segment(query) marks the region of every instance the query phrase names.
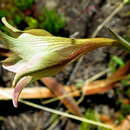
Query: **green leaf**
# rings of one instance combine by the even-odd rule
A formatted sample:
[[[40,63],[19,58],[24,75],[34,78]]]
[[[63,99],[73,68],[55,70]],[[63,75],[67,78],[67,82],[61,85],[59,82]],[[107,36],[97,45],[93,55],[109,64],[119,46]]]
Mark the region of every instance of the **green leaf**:
[[[116,39],[118,40],[123,47],[130,51],[130,43],[124,39],[124,38],[120,36],[109,28],[110,27],[106,27],[106,28],[115,38]]]
[[[119,66],[120,67],[121,67],[125,65],[125,62],[122,60],[123,59],[117,56],[112,56],[108,64],[109,68],[110,68],[111,72],[115,72]]]
[[[121,67],[125,65],[125,63],[120,57],[114,56],[113,55],[112,59],[115,63],[119,65],[119,67]]]

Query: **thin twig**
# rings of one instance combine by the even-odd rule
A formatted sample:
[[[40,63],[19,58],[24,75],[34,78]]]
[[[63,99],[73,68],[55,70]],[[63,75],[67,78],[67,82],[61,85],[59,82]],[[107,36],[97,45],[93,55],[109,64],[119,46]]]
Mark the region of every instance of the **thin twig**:
[[[57,119],[57,120],[53,122],[49,128],[46,129],[48,130],[54,130],[57,124],[59,123],[60,119]]]
[[[24,88],[20,95],[20,98],[23,99],[37,99],[46,98],[50,98],[54,97],[54,93],[53,95],[52,93],[48,88],[44,87],[34,87],[30,88]],[[65,91],[66,91],[69,93],[63,96],[60,96],[63,98],[70,96],[74,96],[73,97],[81,95],[80,94],[80,92],[76,89],[75,89],[74,85],[73,87],[71,86],[64,86]],[[1,93],[4,92],[8,93],[10,96],[13,92],[13,88],[6,88],[0,87],[0,91],[1,91],[0,96],[0,100],[8,100],[12,99],[12,97],[8,98],[7,96],[3,96]],[[61,98],[59,97],[58,97],[59,100]]]
[[[105,70],[98,73],[90,78],[86,80],[84,84],[87,84],[99,78],[105,74],[109,71],[109,69],[105,69]],[[83,90],[85,89],[82,89],[82,93],[83,92],[80,98],[77,102],[79,104],[83,101],[85,96]]]
[[[118,3],[120,4],[116,7],[115,8],[107,18],[99,25],[92,35],[92,37],[96,37],[97,35],[104,26],[105,25],[119,12],[124,6],[126,4],[124,2],[120,2],[122,3]]]
[[[121,10],[124,6],[125,3],[123,2],[119,4],[118,7],[116,7],[114,11],[104,20],[104,22],[99,25],[92,35],[92,37],[96,37],[99,32],[104,26],[106,24]],[[75,67],[72,72],[68,81],[67,84],[68,86],[71,82],[71,80],[72,82],[74,78],[76,73],[78,70],[78,69],[80,66],[83,60],[84,56],[82,56],[77,62]]]
[[[90,120],[89,120],[85,118],[80,117],[70,114],[59,111],[49,108],[48,108],[44,106],[38,105],[34,103],[28,101],[20,100],[20,102],[25,104],[29,106],[33,106],[32,107],[46,111],[57,114],[58,115],[59,115],[70,118],[71,119],[77,120],[83,122],[84,122],[95,125],[106,128],[111,129],[113,129],[111,126],[103,124],[104,123],[97,122]]]
[[[84,56],[80,57],[81,58],[77,61],[76,65],[73,70],[68,81],[66,85],[70,85],[71,81],[73,81],[74,77],[75,79],[75,74],[77,73],[78,69],[81,64],[83,60]]]
[[[111,70],[108,68],[96,74],[92,77],[86,80],[85,83],[86,84],[98,79],[99,78],[104,75]]]
[[[71,96],[78,95],[76,96],[80,95],[80,94],[82,91],[82,89],[78,90],[77,88],[76,90],[67,94],[63,96],[53,98],[43,102],[44,105],[50,103],[54,102],[58,100],[60,100],[66,97]],[[109,69],[105,69],[105,70],[98,73],[92,77],[87,80],[86,80],[85,84],[93,81],[99,78],[105,74],[105,73],[109,72]],[[83,99],[83,97],[86,95],[82,94],[84,95],[81,95],[81,100],[80,98],[77,102],[79,105],[80,103]]]
[[[80,94],[81,91],[86,95],[89,95],[91,91],[91,94],[95,94],[96,93],[92,90],[97,89],[99,90],[95,92],[97,93],[101,92],[101,89],[105,89],[105,90],[109,87],[108,84],[112,87],[113,86],[112,84],[117,82],[127,77],[128,74],[130,69],[130,61],[128,61],[125,66],[121,67],[115,72],[110,76],[107,79],[103,80],[94,81],[95,80],[99,78],[103,75],[109,70],[107,69],[99,73],[87,80],[87,89],[87,93],[84,93],[86,90],[83,89],[85,88],[86,88],[85,84],[83,88],[82,86],[82,89],[78,89],[74,86],[64,86],[64,88],[68,93],[64,95],[60,96],[57,97],[59,98],[53,98],[52,101],[54,101],[70,96],[80,96],[81,92]],[[20,98],[24,99],[45,98],[54,97],[54,96],[48,88],[42,87],[36,87],[32,88],[27,88],[23,89],[22,94],[21,92]],[[0,100],[7,100],[13,98],[10,96],[10,98],[6,96],[2,96],[5,95],[1,93],[6,93],[10,95],[11,95],[13,88],[4,88],[0,87]],[[91,80],[91,84],[90,82]],[[92,82],[93,80],[94,82]],[[88,86],[89,84],[89,88]]]
[[[50,99],[49,99],[46,101],[41,102],[45,105],[46,104],[47,104],[60,100],[64,99],[66,97],[74,96],[72,97],[77,96],[79,96],[81,94],[79,93],[83,91],[80,89],[81,90],[76,90],[67,94],[66,94],[62,96],[57,97]]]
[[[95,125],[106,128],[114,130],[113,129],[111,126],[103,124],[103,123],[98,122],[86,119],[86,118],[79,117],[71,114],[65,113],[60,111],[45,107],[46,106],[42,106],[31,102],[20,99],[19,98],[19,102],[20,102],[29,106],[39,109],[49,112],[54,113],[58,115],[59,115],[70,118],[71,119],[77,120],[83,122],[89,123]],[[1,94],[4,96],[8,96],[6,97],[11,98],[11,94],[10,96],[8,93],[0,91],[0,95]]]

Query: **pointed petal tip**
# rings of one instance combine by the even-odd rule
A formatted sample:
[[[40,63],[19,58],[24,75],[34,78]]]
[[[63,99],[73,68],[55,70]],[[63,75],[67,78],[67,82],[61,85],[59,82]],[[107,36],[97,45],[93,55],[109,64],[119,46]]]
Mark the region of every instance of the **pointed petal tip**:
[[[3,17],[1,19],[2,23],[4,21],[6,21],[6,19],[7,18]]]
[[[13,106],[16,108],[18,108],[18,102],[16,102],[13,98],[12,103],[13,101]]]
[[[13,101],[13,105],[16,109],[18,106],[18,100],[21,92],[24,87],[26,87],[31,80],[32,79],[29,75],[29,77],[25,77],[21,79],[18,83],[17,82],[15,86],[13,83],[14,90],[13,91],[12,97],[13,97],[12,103]]]
[[[13,105],[16,109],[18,106],[18,101],[19,93],[15,91],[17,90],[14,88],[12,98]]]
[[[15,32],[20,32],[22,31],[14,27],[7,22],[6,17],[2,17],[1,20],[4,25],[9,29]]]

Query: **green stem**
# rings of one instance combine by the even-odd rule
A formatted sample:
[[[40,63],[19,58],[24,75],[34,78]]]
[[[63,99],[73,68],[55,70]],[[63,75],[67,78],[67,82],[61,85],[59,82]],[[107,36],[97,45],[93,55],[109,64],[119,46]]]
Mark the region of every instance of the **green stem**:
[[[111,126],[103,124],[104,123],[97,122],[90,120],[80,117],[70,114],[63,112],[62,112],[52,109],[39,105],[26,101],[22,100],[19,100],[20,102],[33,107],[46,111],[60,115],[66,117],[77,120],[83,122],[89,123],[95,125],[106,128],[113,130],[113,128]]]

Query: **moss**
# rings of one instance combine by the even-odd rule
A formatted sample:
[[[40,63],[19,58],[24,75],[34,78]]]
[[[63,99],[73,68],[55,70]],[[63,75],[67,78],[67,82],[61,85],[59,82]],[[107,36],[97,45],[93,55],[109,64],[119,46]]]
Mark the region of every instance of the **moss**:
[[[27,29],[37,28],[38,26],[38,22],[35,18],[27,16],[26,15],[25,20],[28,26]]]
[[[121,84],[124,86],[130,86],[130,82],[129,84],[130,80],[130,74],[128,74],[128,76],[123,80],[121,80]],[[129,94],[130,94],[130,93],[129,92]]]
[[[115,56],[111,56],[110,63],[109,61],[108,66],[111,71],[111,72],[115,72],[117,69],[117,68],[121,67],[125,65],[125,63],[122,58],[119,57],[114,55]]]
[[[64,17],[56,12],[56,10],[52,10],[44,9],[43,12],[43,16],[40,17],[40,19],[42,22],[40,25],[40,27],[54,34],[55,35],[57,35],[59,33],[60,29],[62,29],[65,25],[65,21]]]
[[[4,10],[0,10],[0,19],[5,16],[8,16],[9,12],[8,14],[8,11]]]
[[[122,104],[121,107],[121,113],[125,116],[130,114],[130,105],[128,104]]]
[[[84,117],[87,119],[95,121],[100,122],[99,115],[98,113],[91,109],[88,109],[85,114]],[[97,126],[99,127],[89,124],[89,123],[82,122],[80,126],[80,130],[109,130],[109,129],[101,127]]]
[[[19,10],[24,10],[30,8],[35,1],[36,0],[14,0],[14,2],[17,8],[21,9]]]

